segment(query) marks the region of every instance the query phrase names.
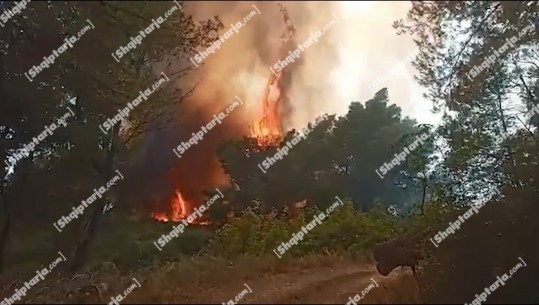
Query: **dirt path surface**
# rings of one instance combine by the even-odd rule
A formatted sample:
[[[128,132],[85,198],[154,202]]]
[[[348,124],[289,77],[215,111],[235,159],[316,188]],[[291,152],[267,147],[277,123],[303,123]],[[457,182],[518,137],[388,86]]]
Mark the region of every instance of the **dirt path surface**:
[[[244,283],[234,282],[207,292],[206,298],[208,302],[220,304],[236,297],[245,288],[246,283],[253,292],[245,292],[244,296],[237,302],[243,304],[311,304],[315,303],[322,304],[344,304],[348,302],[349,298],[359,294],[370,285],[372,289],[366,293],[365,298],[361,302],[367,301],[372,302],[374,298],[368,294],[379,295],[385,295],[389,285],[397,279],[412,281],[409,270],[395,270],[390,276],[384,277],[378,274],[374,266],[365,264],[352,265],[344,264],[339,266],[321,267],[291,273],[287,273],[253,279],[246,279]],[[380,286],[375,287],[371,278]]]
[[[124,303],[153,304],[345,304],[356,295],[365,296],[357,303],[417,303],[419,299],[416,283],[409,270],[396,269],[387,277],[381,276],[376,270],[374,265],[368,261],[337,257],[313,257],[315,258],[292,260],[287,262],[266,260],[244,260],[238,264],[206,261],[190,270],[181,268],[173,264],[149,277],[144,274],[137,275],[142,287],[131,292]],[[112,275],[108,278],[101,278],[91,281],[87,278],[82,278],[56,281],[52,279],[41,288],[33,290],[34,294],[28,295],[24,303],[67,303],[85,304],[108,303],[111,297],[119,294],[132,284],[132,275],[121,279],[116,275]],[[100,283],[110,283],[110,285],[94,285]]]

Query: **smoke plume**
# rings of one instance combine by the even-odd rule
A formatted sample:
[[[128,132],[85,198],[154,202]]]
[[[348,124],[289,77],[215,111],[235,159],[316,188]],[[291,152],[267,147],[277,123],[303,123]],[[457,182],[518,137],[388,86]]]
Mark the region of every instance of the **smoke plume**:
[[[235,24],[257,8],[261,14],[255,15],[236,33],[222,43],[220,49],[207,57],[182,85],[187,88],[199,83],[192,96],[182,103],[178,110],[177,129],[164,131],[147,150],[148,158],[163,157],[153,161],[152,172],[159,171],[164,177],[155,179],[155,184],[170,196],[178,188],[187,200],[198,204],[202,203],[201,191],[226,184],[227,180],[216,157],[216,148],[228,139],[239,139],[249,134],[249,126],[260,117],[260,99],[271,72],[270,68],[299,43],[304,42],[314,33],[336,18],[340,21],[330,28],[318,41],[307,48],[291,66],[286,77],[285,93],[288,98],[281,118],[284,130],[302,127],[317,117],[321,112],[344,114],[350,101],[363,101],[373,96],[368,87],[375,79],[384,77],[388,70],[402,59],[414,48],[413,43],[397,36],[391,26],[392,21],[404,16],[409,4],[356,2],[349,7],[340,2],[284,2],[294,29],[294,40],[283,49],[283,34],[288,30],[277,2],[227,2],[185,2],[183,7],[196,21],[210,19],[217,15],[224,24],[223,34]],[[184,141],[234,101],[234,96],[239,96],[245,104],[238,108],[218,126],[206,134],[203,141],[190,149],[179,160],[172,152],[172,148]],[[412,105],[411,100],[419,95],[409,75],[395,75],[384,85],[390,88],[390,93],[399,96],[394,102],[406,108]],[[404,74],[413,75],[410,64],[406,62],[403,69]],[[357,15],[350,15],[350,10],[365,6],[366,12],[356,11]],[[398,45],[402,48],[388,48],[388,44]],[[362,65],[357,63],[357,58],[362,58]],[[185,59],[185,65],[190,65],[191,61]],[[353,72],[349,67],[358,67]]]

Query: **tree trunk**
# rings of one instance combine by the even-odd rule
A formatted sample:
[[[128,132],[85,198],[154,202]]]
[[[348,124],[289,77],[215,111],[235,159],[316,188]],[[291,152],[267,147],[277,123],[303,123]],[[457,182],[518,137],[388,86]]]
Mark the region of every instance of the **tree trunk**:
[[[97,227],[98,222],[102,213],[102,208],[103,204],[101,203],[95,206],[90,217],[84,225],[81,234],[81,236],[75,248],[74,252],[72,266],[70,271],[75,272],[82,268],[86,262],[88,257],[88,250],[90,245],[94,238]]]
[[[11,229],[12,220],[11,209],[9,202],[10,199],[6,191],[6,188],[3,183],[5,182],[1,178],[0,183],[0,206],[2,207],[3,223],[0,229],[0,273],[4,272],[5,249],[6,250],[7,243]],[[26,186],[28,174],[28,170],[32,165],[34,156],[32,151],[29,157],[29,159],[20,161],[17,171],[21,179],[18,183]],[[5,175],[5,171],[1,171],[0,173]],[[13,189],[11,185],[10,190],[11,192]]]
[[[421,210],[421,215],[424,215],[424,207],[426,196],[427,182],[426,177],[423,181],[422,193]]]
[[[499,90],[497,95],[498,99],[497,104],[501,122],[505,134],[508,134],[508,127],[506,122],[506,118],[502,107],[502,98],[500,93]],[[511,163],[513,169],[517,168],[516,167],[516,162],[514,159],[513,155],[513,151],[512,149],[508,147],[508,153]]]
[[[89,253],[90,246],[95,237],[95,233],[97,232],[98,224],[103,214],[103,208],[108,202],[108,196],[94,203],[94,208],[90,217],[84,225],[78,242],[74,250],[73,256],[73,260],[70,271],[75,272],[79,270],[83,267],[87,260]],[[110,145],[105,145],[105,158],[104,162],[98,162],[97,169],[98,173],[103,179],[103,185],[110,181],[114,173],[113,169],[115,153],[114,144],[115,136],[119,130],[120,124],[118,123],[111,131],[109,135],[105,140],[105,142]]]
[[[1,177],[0,178],[0,205],[2,209],[2,213],[3,217],[2,222],[2,226],[0,229],[0,274],[2,274],[4,270],[4,264],[5,250],[7,242],[7,238],[9,234],[11,221],[9,211],[7,204],[7,199],[5,195],[5,190],[3,186],[4,181],[3,177],[5,177],[6,173],[2,166],[2,170],[0,170]],[[0,51],[0,100],[5,98],[3,90],[4,74],[4,68],[3,55]],[[2,163],[6,158],[6,147],[1,147],[0,150],[1,151],[0,155]],[[5,135],[0,134],[1,138]]]
[[[4,215],[2,221],[2,226],[0,230],[0,274],[4,273],[4,266],[5,252],[8,238],[11,226],[11,217],[6,197],[2,186],[0,186],[1,193],[0,194],[0,205],[2,208],[2,214]]]

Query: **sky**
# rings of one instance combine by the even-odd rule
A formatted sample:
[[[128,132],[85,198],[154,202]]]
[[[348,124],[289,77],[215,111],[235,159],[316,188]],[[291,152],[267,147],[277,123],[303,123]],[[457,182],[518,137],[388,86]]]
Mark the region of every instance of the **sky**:
[[[345,1],[339,3],[339,14],[343,20],[343,25],[339,30],[340,41],[339,52],[341,62],[332,73],[332,80],[336,85],[337,91],[342,102],[336,109],[341,113],[345,110],[349,101],[364,101],[370,98],[374,92],[383,87],[388,87],[390,101],[395,103],[403,109],[403,114],[413,117],[421,123],[439,123],[440,115],[432,114],[430,102],[422,97],[424,90],[414,79],[415,70],[410,63],[417,53],[417,49],[410,36],[396,34],[396,30],[392,28],[393,21],[404,17],[411,6],[411,2],[403,1],[394,2],[378,1]],[[376,84],[377,79],[381,80]]]

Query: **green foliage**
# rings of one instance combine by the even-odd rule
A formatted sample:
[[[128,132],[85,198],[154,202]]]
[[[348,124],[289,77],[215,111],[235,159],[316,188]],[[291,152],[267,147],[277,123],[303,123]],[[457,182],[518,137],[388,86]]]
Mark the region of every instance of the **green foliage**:
[[[114,224],[114,228],[105,228],[109,233],[97,240],[92,261],[89,265],[92,266],[100,265],[104,262],[108,261],[114,263],[117,268],[121,270],[131,270],[147,266],[153,265],[158,262],[167,262],[178,261],[183,258],[195,255],[201,251],[208,243],[213,234],[212,228],[191,226],[176,238],[174,238],[163,247],[161,252],[155,247],[154,242],[160,238],[162,234],[169,234],[173,227],[173,224],[158,223],[152,220],[133,220],[121,215],[110,215],[112,219],[107,219],[108,223],[104,227]]]
[[[329,202],[334,195],[351,198],[358,207],[367,210],[373,207],[375,198],[400,206],[417,198],[417,190],[395,187],[392,180],[405,165],[395,166],[385,179],[380,179],[375,171],[386,162],[390,162],[394,157],[393,149],[397,141],[404,136],[417,130],[424,131],[422,126],[416,126],[416,122],[408,118],[401,117],[401,108],[389,102],[388,91],[385,87],[364,103],[354,102],[350,104],[348,113],[341,117],[329,116],[318,124],[307,136],[291,148],[286,156],[269,167],[266,173],[262,173],[258,167],[268,157],[273,157],[279,147],[257,147],[252,139],[248,138],[235,142],[228,142],[220,147],[219,154],[223,167],[234,185],[239,186],[234,204],[238,210],[243,210],[245,204],[254,201],[261,201],[263,210],[268,211],[273,207],[281,209],[299,201],[306,200],[323,204]],[[429,162],[427,154],[433,150],[430,146],[418,151],[416,160],[421,158],[421,165]],[[280,148],[299,133],[295,129],[287,133],[279,144]],[[280,190],[273,192],[267,190]]]
[[[438,170],[442,174],[435,177],[440,187],[435,187],[438,196],[458,205],[480,198],[490,189],[503,184],[511,184],[516,187],[523,187],[522,180],[531,181],[529,174],[510,177],[513,173],[524,173],[527,166],[520,166],[519,158],[528,159],[528,165],[537,162],[537,131],[532,128],[537,126],[537,116],[527,116],[526,112],[539,102],[537,98],[539,91],[539,66],[532,64],[538,61],[537,44],[538,39],[537,22],[538,3],[534,1],[520,1],[516,2],[496,1],[485,2],[453,1],[425,2],[415,1],[405,19],[395,22],[394,27],[402,33],[406,33],[414,38],[420,53],[414,61],[419,83],[429,90],[428,95],[436,110],[444,113],[440,134],[449,147]],[[470,72],[496,53],[511,38],[511,46],[497,57],[476,76],[470,77]],[[499,144],[496,139],[504,133],[510,136]],[[531,26],[534,30],[521,32]]]
[[[288,250],[285,254],[294,257],[302,257],[310,254],[321,253],[339,253],[343,255],[349,255],[358,254],[369,250],[374,244],[392,237],[402,230],[402,223],[386,212],[382,206],[378,205],[369,212],[361,212],[356,209],[352,201],[346,200],[343,206],[336,207],[322,222],[307,233],[302,241]],[[265,214],[256,213],[253,209],[249,209],[240,215],[229,218],[227,223],[217,232],[208,249],[211,254],[231,258],[243,255],[256,255],[271,254],[280,243],[289,241],[292,236],[313,220],[315,215],[321,212],[317,207],[311,206],[299,212],[298,217],[290,220],[281,213],[272,212]]]
[[[49,231],[50,225],[88,195],[88,191],[109,180],[112,172],[117,169],[124,171],[134,160],[137,152],[134,146],[144,140],[150,125],[155,129],[170,120],[178,106],[191,89],[188,85],[177,85],[190,69],[171,65],[193,54],[197,48],[207,46],[218,37],[218,32],[223,26],[217,18],[195,22],[183,9],[177,9],[158,30],[145,38],[143,43],[116,63],[111,54],[158,17],[177,5],[171,2],[120,2],[91,1],[83,2],[33,3],[4,27],[0,36],[0,99],[2,106],[0,113],[0,148],[2,160],[36,136],[53,121],[68,112],[68,106],[75,116],[68,119],[68,126],[59,128],[51,135],[43,139],[31,156],[15,166],[14,174],[6,177],[5,167],[0,170],[0,274],[3,268],[4,251],[9,236],[45,228]],[[126,196],[116,187],[109,191],[106,198],[93,205],[78,222],[68,228],[71,238],[58,237],[54,244],[74,258],[70,260],[74,270],[82,266],[95,236],[93,228],[99,227],[100,209],[109,201],[119,205],[118,198]],[[98,125],[114,116],[142,91],[152,86],[163,71],[170,80],[151,95],[151,100],[142,103],[131,111],[120,133],[116,127],[104,136]],[[22,76],[26,70],[40,62],[63,43],[66,37],[77,34],[90,21],[93,26],[68,50],[57,57],[53,64],[42,71],[30,82]],[[144,244],[129,245],[125,247],[138,257],[147,256]]]

